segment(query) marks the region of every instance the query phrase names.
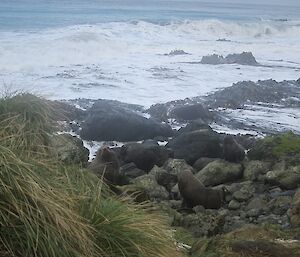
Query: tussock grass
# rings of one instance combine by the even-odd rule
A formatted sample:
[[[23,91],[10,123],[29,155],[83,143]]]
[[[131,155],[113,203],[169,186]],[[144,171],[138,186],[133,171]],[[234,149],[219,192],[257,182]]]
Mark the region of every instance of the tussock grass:
[[[48,151],[51,139],[50,135],[54,131],[56,115],[60,113],[55,104],[28,94],[22,94],[0,100],[0,256],[18,257],[147,257],[180,256],[171,237],[165,221],[160,215],[152,211],[151,207],[147,203],[135,204],[130,199],[118,197],[112,194],[104,183],[91,173],[74,165],[65,166],[61,163]]]

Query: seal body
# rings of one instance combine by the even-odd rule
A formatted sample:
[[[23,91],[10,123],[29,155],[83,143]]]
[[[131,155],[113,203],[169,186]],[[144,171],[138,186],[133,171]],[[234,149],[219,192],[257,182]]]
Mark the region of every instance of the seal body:
[[[245,157],[245,150],[242,146],[238,144],[232,136],[226,136],[224,139],[224,143],[223,150],[224,158],[226,161],[233,162],[241,162]]]
[[[100,178],[102,178],[103,177],[106,182],[113,184],[118,184],[119,179],[120,165],[118,158],[115,152],[108,147],[103,147],[98,150],[95,158],[92,162],[88,167],[89,171],[90,170]]]
[[[214,189],[205,187],[194,175],[191,171],[187,170],[179,172],[178,179],[178,185],[179,191],[185,202],[187,207],[191,208],[198,205],[202,205],[204,208],[211,209],[219,209],[224,201],[225,197],[225,192],[221,189]]]

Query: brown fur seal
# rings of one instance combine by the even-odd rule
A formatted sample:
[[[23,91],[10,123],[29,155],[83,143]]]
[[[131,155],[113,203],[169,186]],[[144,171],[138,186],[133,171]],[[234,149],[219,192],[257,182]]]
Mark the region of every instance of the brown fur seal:
[[[242,146],[237,143],[233,137],[228,135],[224,139],[224,144],[223,148],[224,158],[226,161],[233,162],[241,162],[245,157],[245,150]]]
[[[105,181],[113,184],[117,184],[119,179],[120,165],[118,158],[115,152],[108,147],[107,148],[106,146],[101,148],[97,151],[95,159],[92,162],[88,167],[88,169],[95,173],[98,177],[102,178],[103,177]]]
[[[194,175],[191,171],[187,170],[183,170],[178,175],[178,183],[179,191],[185,202],[187,207],[191,208],[198,205],[202,205],[204,208],[211,209],[219,209],[224,201],[225,199],[225,193],[223,189],[219,190],[210,188],[206,188]]]

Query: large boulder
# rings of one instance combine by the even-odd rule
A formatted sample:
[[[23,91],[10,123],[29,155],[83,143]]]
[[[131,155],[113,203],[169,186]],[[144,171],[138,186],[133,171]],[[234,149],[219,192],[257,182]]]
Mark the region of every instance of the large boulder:
[[[245,167],[245,169],[243,175],[244,179],[247,180],[255,181],[259,180],[262,181],[266,173],[270,170],[271,166],[271,163],[269,162],[254,160],[255,161],[251,161],[244,163]]]
[[[178,175],[181,171],[188,170],[194,173],[194,171],[193,167],[192,167],[186,163],[186,161],[182,159],[169,159],[164,163],[163,168],[169,173],[178,176]]]
[[[266,174],[266,181],[270,183],[271,184],[280,186],[283,189],[293,189],[297,188],[300,184],[300,165],[298,166],[291,167],[287,169],[282,169],[270,171]]]
[[[196,176],[205,186],[214,186],[222,184],[229,182],[232,182],[242,178],[243,174],[243,169],[241,164],[239,164],[227,162],[223,160],[217,160],[210,163],[204,168],[197,173]]]
[[[201,170],[205,167],[210,163],[218,159],[216,158],[202,157],[200,158],[194,163],[193,167],[196,171],[200,171]]]
[[[155,166],[153,165],[161,166],[167,161],[171,154],[172,154],[170,150],[165,147],[154,144],[145,143],[139,144],[141,143],[132,143],[124,145],[121,149],[120,156],[121,160],[127,163],[133,162],[138,168],[148,172]]]
[[[157,182],[154,174],[147,174],[137,178],[132,181],[133,185],[134,185],[139,188],[142,188],[149,198],[151,200],[159,200],[157,201],[164,200],[168,200],[169,198],[169,194],[165,187],[161,185],[160,186]]]
[[[182,159],[186,160],[188,164],[193,165],[195,161],[202,157],[218,158],[222,156],[222,149],[220,145],[220,140],[218,134],[209,128],[210,129],[204,129],[193,131],[188,133],[184,133],[173,139],[166,145],[174,151],[174,158],[178,159]]]
[[[120,167],[120,182],[119,182],[121,185],[128,184],[134,179],[138,177],[146,174],[146,172],[138,168],[137,168],[135,164],[131,162],[132,163],[127,163],[124,165]]]
[[[154,175],[156,180],[159,185],[163,186],[168,190],[166,191],[171,192],[172,188],[176,185],[178,181],[177,176],[176,174],[173,174],[169,172],[163,168],[156,166],[154,166],[152,170],[148,173],[151,175]]]
[[[58,159],[67,164],[83,164],[85,167],[87,163],[89,158],[89,151],[88,149],[84,147],[82,140],[76,137],[69,134],[62,134],[58,135],[55,135],[52,137],[51,144],[58,158]]]
[[[89,109],[85,120],[81,126],[82,128],[80,134],[83,139],[99,141],[111,140],[122,141],[135,141],[153,138],[157,136],[172,136],[173,132],[170,126],[166,124],[160,123],[153,119],[144,117],[137,112],[115,101],[99,100]]]
[[[194,104],[192,104],[184,105],[176,107],[170,111],[169,116],[171,118],[173,118],[179,121],[187,121],[200,119],[205,120],[209,120],[211,119],[211,115],[208,109],[205,108],[202,104],[198,103]]]

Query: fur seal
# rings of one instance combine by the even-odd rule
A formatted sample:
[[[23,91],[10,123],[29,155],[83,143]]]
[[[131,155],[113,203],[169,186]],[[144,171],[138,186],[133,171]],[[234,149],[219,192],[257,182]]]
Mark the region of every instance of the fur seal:
[[[227,135],[224,139],[224,144],[223,148],[224,158],[226,161],[233,162],[241,162],[245,157],[245,150],[242,146],[237,143],[235,139],[231,136]]]
[[[104,146],[99,149],[96,154],[95,158],[88,167],[89,171],[90,170],[99,177],[101,178],[103,177],[106,182],[113,184],[118,184],[119,178],[120,168],[120,164],[117,156],[115,152],[108,147]]]
[[[224,189],[216,189],[208,188],[203,185],[200,180],[198,180],[190,170],[183,170],[178,175],[178,183],[179,191],[185,202],[187,207],[191,208],[198,205],[202,205],[204,208],[211,209],[219,209],[222,205],[225,200],[225,193]]]

